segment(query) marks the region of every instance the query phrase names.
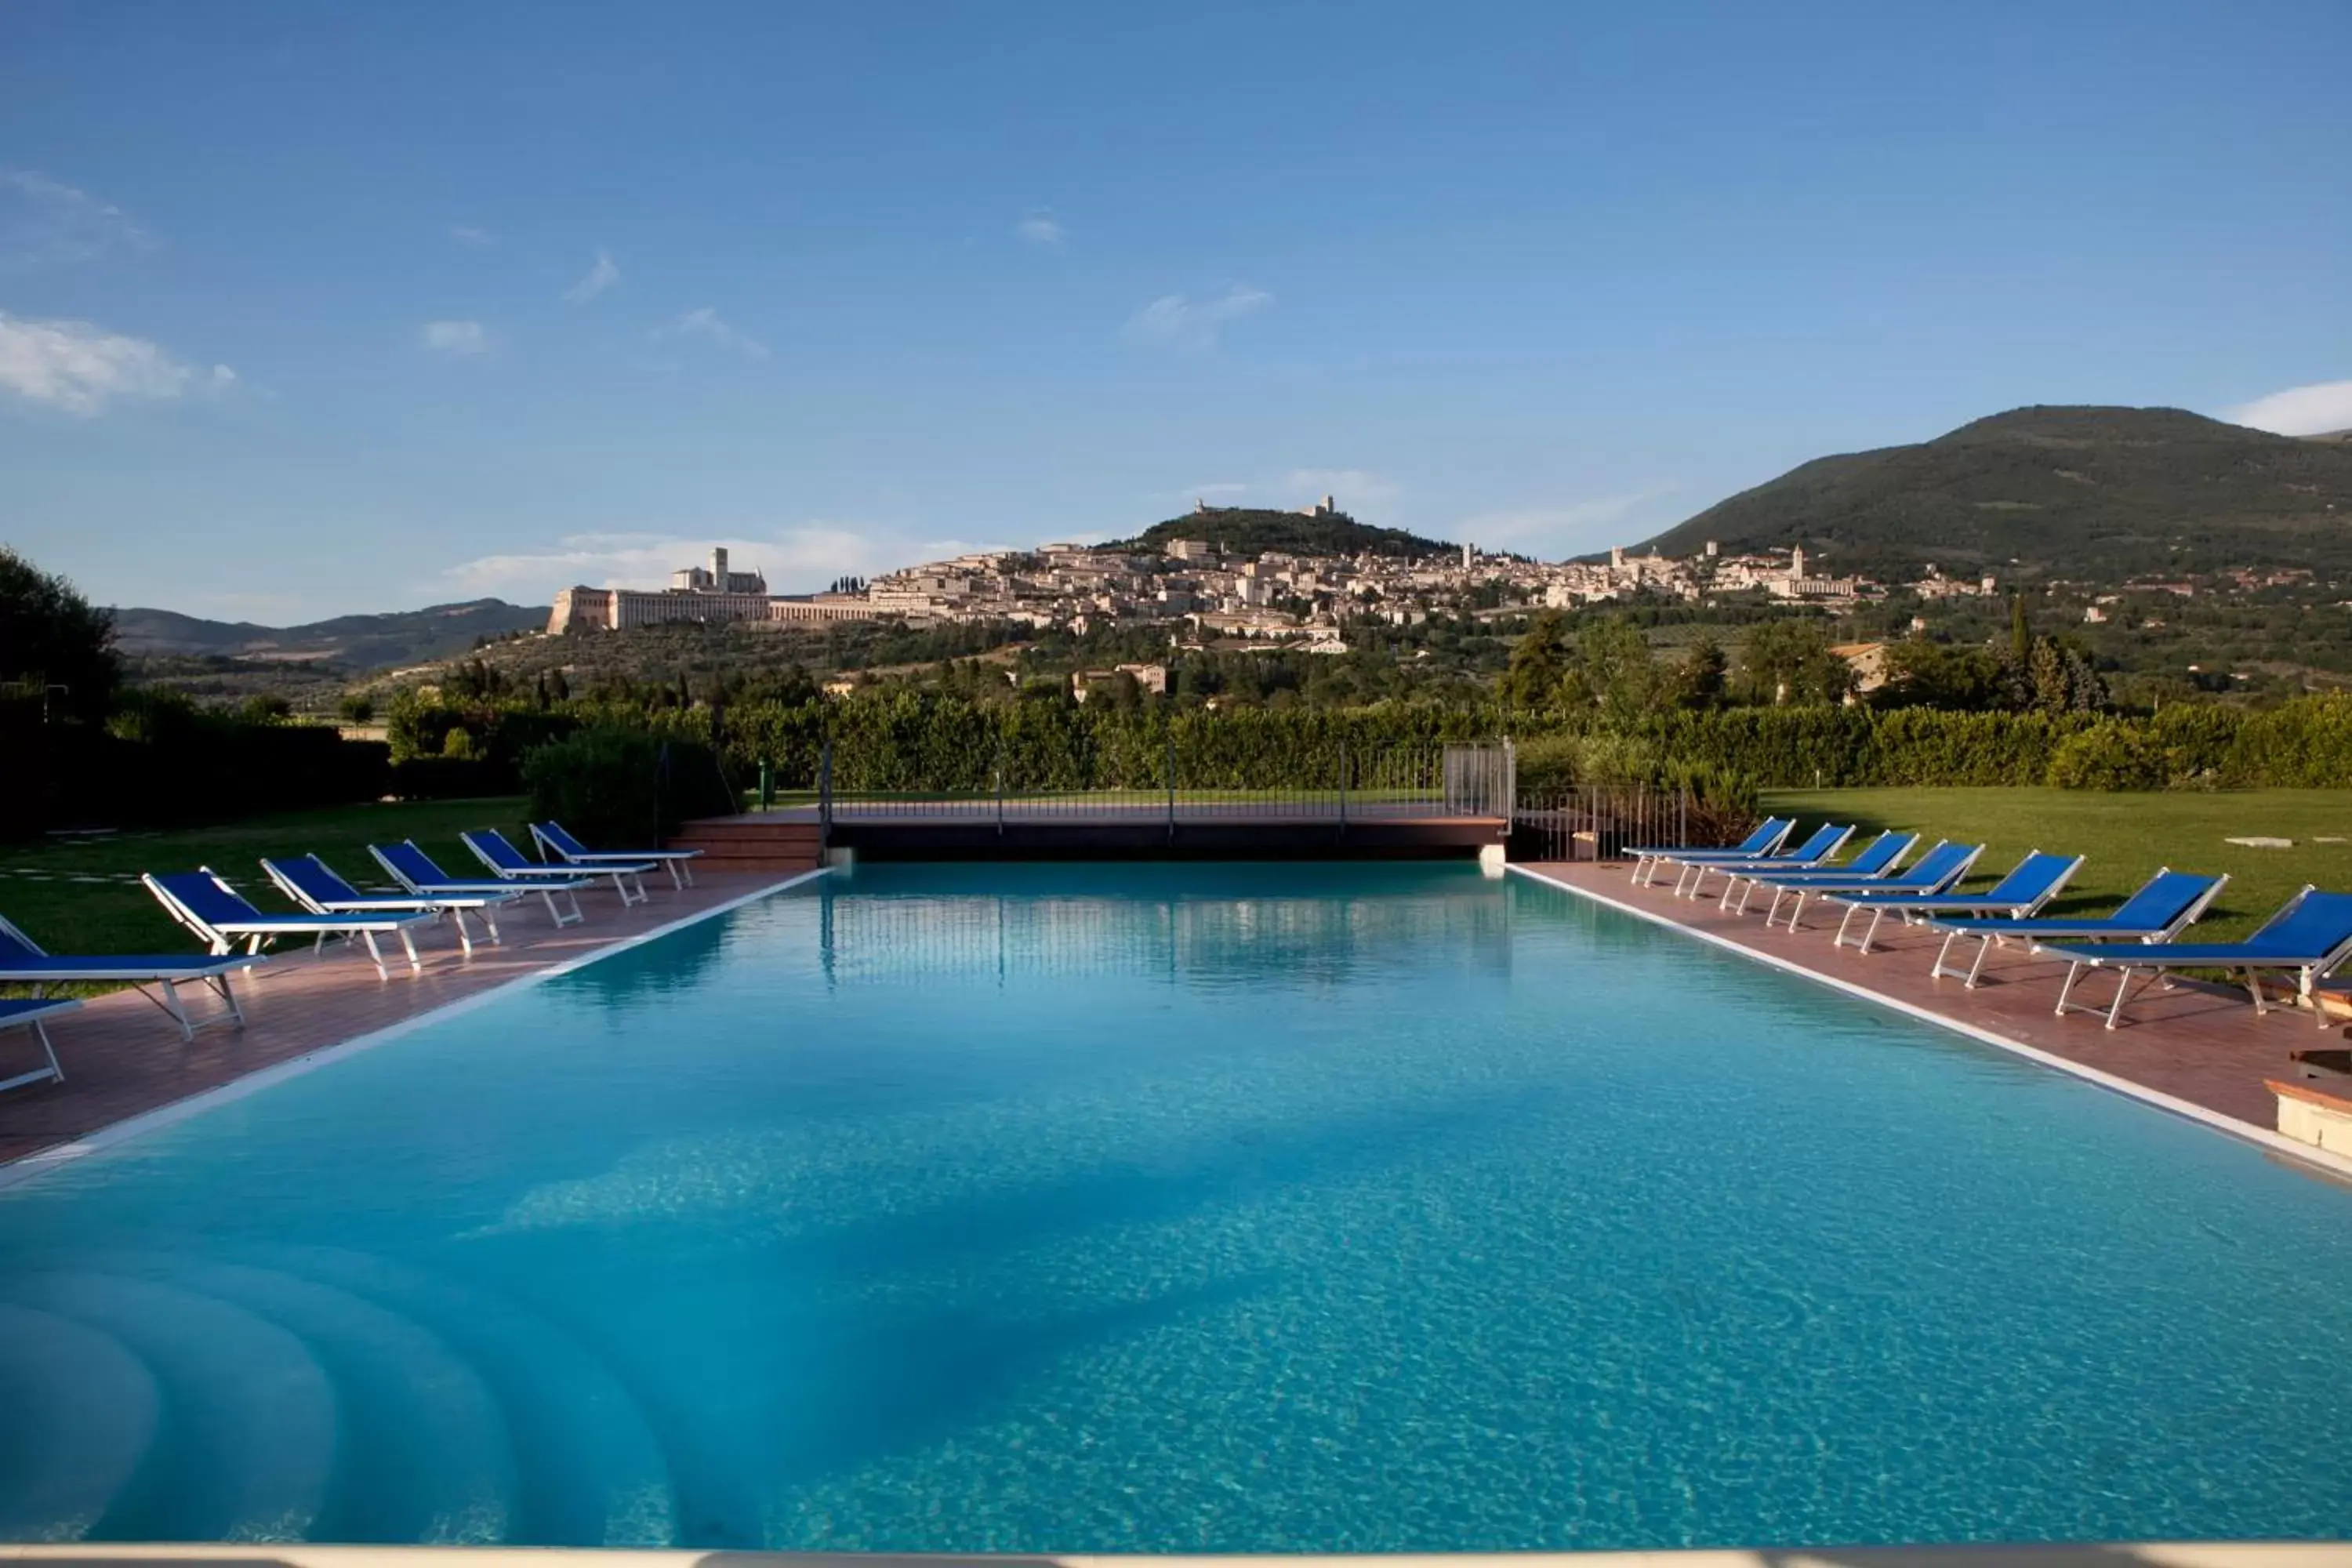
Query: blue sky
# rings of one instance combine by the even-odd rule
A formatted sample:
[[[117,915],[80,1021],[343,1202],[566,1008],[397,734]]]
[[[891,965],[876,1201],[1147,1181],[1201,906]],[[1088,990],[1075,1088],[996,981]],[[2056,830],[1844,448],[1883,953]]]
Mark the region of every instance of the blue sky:
[[[1552,557],[1640,538],[1812,455],[1916,439],[2021,402],[2164,403],[2298,429],[2352,426],[2351,7],[2344,4],[1868,5],[180,5],[16,1],[0,9],[0,536],[106,601],[273,622],[497,594],[535,601],[566,582],[647,582],[719,541],[790,591],[966,547],[1114,535],[1209,500],[1297,506],[1328,489],[1362,519]]]

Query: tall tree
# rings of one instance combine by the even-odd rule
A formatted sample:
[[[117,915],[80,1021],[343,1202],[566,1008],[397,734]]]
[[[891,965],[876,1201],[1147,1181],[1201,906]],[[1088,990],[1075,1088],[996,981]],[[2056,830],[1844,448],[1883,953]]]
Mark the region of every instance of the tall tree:
[[[1558,700],[1566,667],[1566,642],[1563,618],[1558,611],[1547,609],[1532,616],[1527,630],[1513,647],[1499,689],[1506,702],[1516,708],[1537,709],[1549,706]]]
[[[43,572],[13,549],[0,545],[0,683],[19,683],[39,688],[52,713],[94,721],[105,718],[121,680],[111,612],[92,606],[64,576]]]
[[[1690,647],[1675,668],[1668,689],[1671,699],[1677,707],[1706,710],[1720,706],[1726,690],[1727,659],[1723,648],[1712,636],[1703,636]]]
[[[1832,652],[1827,624],[1812,616],[1790,616],[1762,622],[1750,629],[1743,644],[1743,670],[1752,700],[1777,705],[1814,705],[1838,702],[1853,689],[1853,674],[1843,659]]]
[[[1614,616],[1591,617],[1581,628],[1576,641],[1567,685],[1572,701],[1580,698],[1617,717],[1633,717],[1648,706],[1655,694],[1655,667],[1647,645],[1637,627]]]

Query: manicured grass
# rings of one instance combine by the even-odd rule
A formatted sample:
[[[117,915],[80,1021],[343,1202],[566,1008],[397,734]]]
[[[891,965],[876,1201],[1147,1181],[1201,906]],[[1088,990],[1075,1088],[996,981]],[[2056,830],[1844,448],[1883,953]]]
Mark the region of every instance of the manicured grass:
[[[265,910],[292,910],[257,864],[259,857],[318,853],[345,878],[364,888],[390,886],[365,845],[412,837],[453,876],[488,875],[456,837],[464,828],[499,827],[527,847],[522,798],[501,798],[366,805],[257,816],[225,825],[182,830],[124,833],[110,838],[81,842],[37,841],[0,845],[0,912],[50,951],[59,952],[171,952],[202,951],[193,937],[172,921],[136,878],[139,873],[187,870],[208,865]],[[49,879],[22,876],[24,870],[55,873]],[[75,877],[100,878],[100,882],[62,879]]]
[[[2322,836],[2352,839],[2352,791],[2290,790],[2199,793],[2110,794],[2022,788],[1943,789],[1939,788],[1766,792],[1762,805],[1774,815],[1797,815],[1799,837],[1822,818],[1855,822],[1864,835],[1891,827],[1988,846],[1968,886],[1988,887],[2030,849],[2088,856],[2051,913],[2105,912],[2160,867],[2231,877],[2220,900],[2197,928],[2200,938],[2221,941],[2244,935],[2306,882],[2332,890],[2352,891],[2352,842],[2315,843]],[[2223,840],[2246,835],[2293,838],[2292,849],[2248,848]]]

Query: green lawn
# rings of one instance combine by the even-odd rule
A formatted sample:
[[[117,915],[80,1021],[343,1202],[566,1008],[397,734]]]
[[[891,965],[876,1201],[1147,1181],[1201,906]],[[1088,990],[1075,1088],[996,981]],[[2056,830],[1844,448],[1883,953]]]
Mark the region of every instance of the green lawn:
[[[184,830],[123,833],[111,838],[73,844],[47,841],[0,845],[0,912],[53,952],[197,952],[194,938],[175,925],[136,879],[138,872],[187,870],[208,864],[265,910],[291,910],[258,866],[258,857],[318,853],[349,879],[366,887],[388,883],[364,847],[370,842],[414,838],[453,876],[488,875],[456,837],[461,829],[499,826],[528,849],[521,797],[366,805],[257,816],[226,825]],[[26,870],[107,879],[89,882],[23,877]]]
[[[1800,837],[1822,818],[1855,822],[1866,833],[1892,827],[1988,846],[1969,887],[1988,886],[2032,848],[2089,858],[2051,913],[2106,909],[2161,867],[2231,876],[2221,899],[2199,927],[2200,935],[2216,940],[2242,936],[2305,883],[2352,892],[2352,842],[2318,843],[2322,836],[2352,840],[2352,791],[2286,790],[2200,793],[2110,794],[2021,788],[1919,789],[1767,791],[1762,805],[1774,815],[1798,815]],[[2223,842],[2244,835],[2291,838],[2293,849],[2250,848]]]

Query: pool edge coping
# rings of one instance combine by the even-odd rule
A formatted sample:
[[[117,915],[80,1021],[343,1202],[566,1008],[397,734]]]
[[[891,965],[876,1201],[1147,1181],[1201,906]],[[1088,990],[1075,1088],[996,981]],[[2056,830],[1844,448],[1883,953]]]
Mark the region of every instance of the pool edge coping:
[[[1506,869],[1528,879],[1711,945],[1727,952],[2034,1062],[2297,1163],[2333,1178],[2352,1183],[2352,1158],[2311,1145],[2098,1068],[2068,1058],[1987,1027],[1946,1016],[1839,976],[1825,973],[1585,887],[1559,879],[1520,863],[1508,863]]]
[[[311,1049],[46,1148],[0,1162],[0,1191],[152,1131],[387,1042],[424,1026],[476,1009],[515,992],[565,975],[619,953],[826,876],[832,868],[819,867],[755,889],[596,949],[501,982],[478,993],[447,1002],[392,1024]]]

